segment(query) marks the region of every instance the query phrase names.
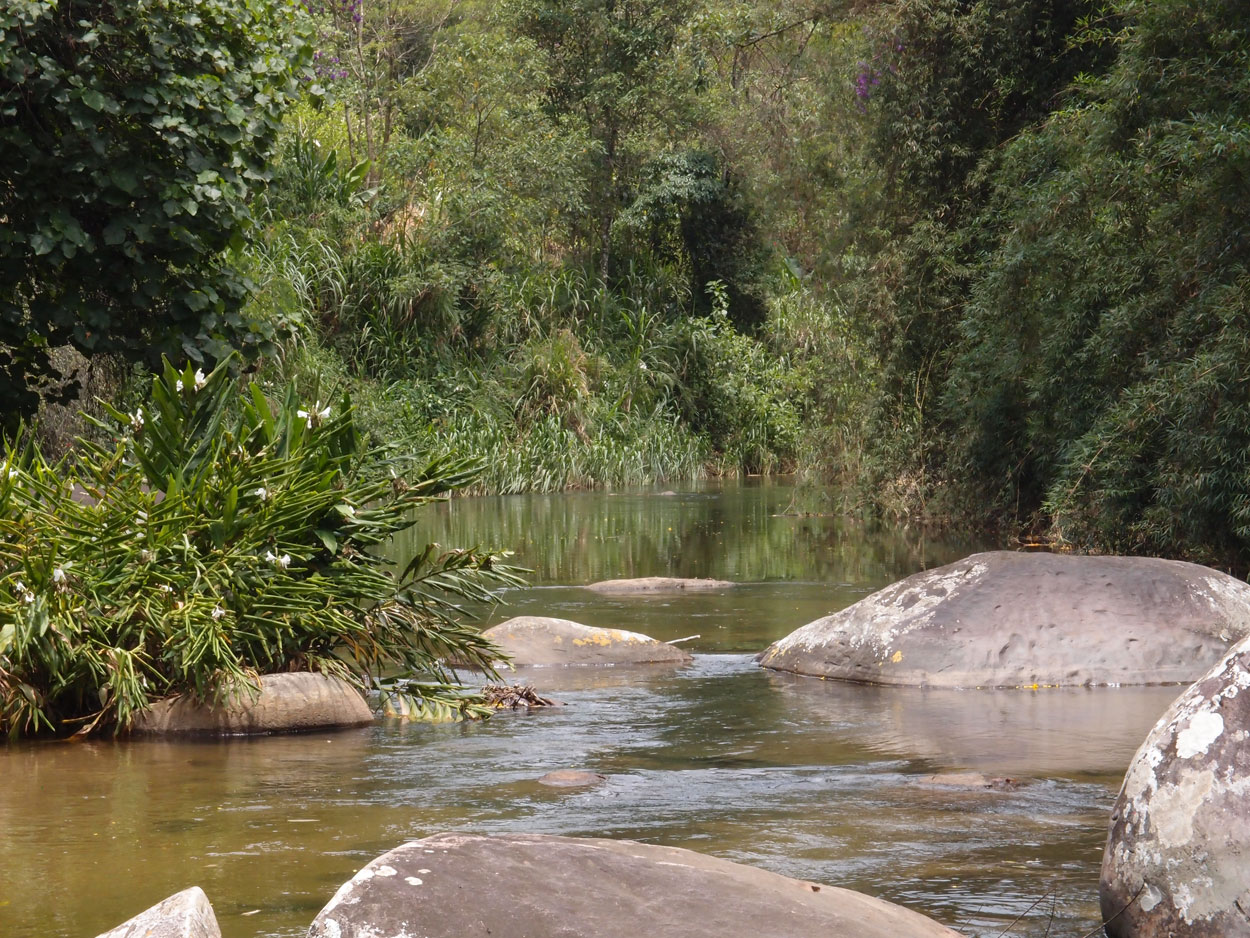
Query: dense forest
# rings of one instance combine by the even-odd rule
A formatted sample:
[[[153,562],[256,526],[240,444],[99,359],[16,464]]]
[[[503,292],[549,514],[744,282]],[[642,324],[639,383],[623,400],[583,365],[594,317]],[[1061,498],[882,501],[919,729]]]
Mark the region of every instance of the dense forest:
[[[44,447],[57,447],[59,404],[84,389],[128,411],[141,403],[162,355],[208,369],[226,360],[278,396],[287,383],[316,403],[348,391],[365,437],[423,457],[483,456],[475,490],[508,492],[799,469],[841,510],[1025,534],[1080,548],[1182,556],[1243,569],[1250,560],[1250,243],[1250,22],[1236,0],[897,0],[875,3],[726,0],[334,0],[113,4],[20,2],[0,11],[0,215],[0,380],[11,437],[41,403]]]

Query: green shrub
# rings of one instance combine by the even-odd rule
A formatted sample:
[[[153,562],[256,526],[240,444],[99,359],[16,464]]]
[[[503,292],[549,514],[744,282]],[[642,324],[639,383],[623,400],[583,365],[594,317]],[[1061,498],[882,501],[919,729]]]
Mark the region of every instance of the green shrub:
[[[114,410],[116,441],[110,448],[83,442],[69,459],[50,466],[29,443],[8,447],[0,471],[0,725],[7,733],[123,731],[153,699],[182,693],[210,703],[272,671],[311,670],[337,675],[364,687],[377,679],[419,697],[430,711],[478,712],[473,699],[460,693],[446,660],[488,670],[497,650],[458,620],[455,599],[489,600],[491,585],[519,583],[515,573],[490,552],[426,549],[400,572],[376,555],[377,545],[416,522],[412,510],[473,480],[477,465],[443,457],[401,479],[360,476],[361,462],[381,460],[385,454],[363,451],[348,401],[300,403],[291,389],[275,408],[254,384],[244,390],[241,406],[224,364],[209,375],[168,366],[153,382],[150,404],[129,415]]]
[[[726,473],[768,473],[793,468],[797,458],[802,431],[801,418],[787,361],[774,355],[764,343],[735,331],[728,317],[726,288],[714,281],[707,288],[717,298],[710,316],[691,319],[682,325],[681,342],[684,352],[680,375],[681,412],[694,428],[706,433],[720,457],[721,467]]]

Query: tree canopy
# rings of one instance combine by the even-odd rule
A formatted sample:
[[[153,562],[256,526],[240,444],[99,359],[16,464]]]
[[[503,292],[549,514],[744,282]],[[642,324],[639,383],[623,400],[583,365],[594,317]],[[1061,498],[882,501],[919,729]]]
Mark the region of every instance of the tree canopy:
[[[107,352],[158,362],[162,353],[200,361],[263,345],[272,335],[239,314],[248,283],[221,255],[240,240],[249,223],[249,198],[268,177],[267,163],[287,104],[299,90],[298,77],[311,52],[300,33],[295,6],[278,0],[12,0],[0,8],[0,240],[0,398],[10,403],[6,418],[30,411],[58,377],[47,359],[50,349],[67,343],[88,354]]]

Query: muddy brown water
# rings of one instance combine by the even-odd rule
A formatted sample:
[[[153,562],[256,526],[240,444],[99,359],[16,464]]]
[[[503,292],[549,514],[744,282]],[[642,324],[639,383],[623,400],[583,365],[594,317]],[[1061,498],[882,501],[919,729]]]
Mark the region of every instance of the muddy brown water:
[[[973,936],[1016,935],[1079,936],[1097,927],[1097,874],[1112,801],[1132,753],[1179,688],[995,692],[924,691],[852,686],[762,671],[751,660],[768,642],[911,572],[958,558],[981,545],[928,541],[902,531],[873,531],[831,518],[785,515],[795,493],[783,484],[752,483],[681,491],[473,499],[433,508],[398,556],[419,542],[511,545],[536,584],[484,618],[487,625],[517,614],[544,614],[639,630],[666,640],[688,636],[695,663],[685,668],[536,670],[510,675],[560,699],[566,706],[527,715],[509,713],[484,723],[434,727],[386,722],[364,730],[256,740],[8,745],[0,754],[0,936],[93,936],[181,888],[199,884],[214,903],[225,938],[300,936],[321,906],[365,861],[407,840],[447,830],[625,837],[694,849],[806,879],[853,888],[910,906]],[[707,576],[737,581],[734,590],[673,596],[601,597],[579,587],[600,578],[646,575]],[[945,772],[977,772],[1031,780],[1010,792],[932,787],[924,779]],[[595,787],[555,789],[536,780],[559,769],[582,769],[608,776]]]

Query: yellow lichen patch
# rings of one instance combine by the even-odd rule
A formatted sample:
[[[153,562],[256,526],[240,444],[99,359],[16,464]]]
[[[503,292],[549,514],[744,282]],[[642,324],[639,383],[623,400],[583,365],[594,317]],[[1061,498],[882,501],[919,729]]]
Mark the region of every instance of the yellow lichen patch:
[[[896,664],[902,661],[903,657],[901,650],[896,650],[894,654],[891,656],[890,661]]]
[[[602,632],[596,632],[584,638],[573,639],[573,644],[577,646],[595,645],[600,646],[608,646],[612,644],[612,638],[608,633]]]

